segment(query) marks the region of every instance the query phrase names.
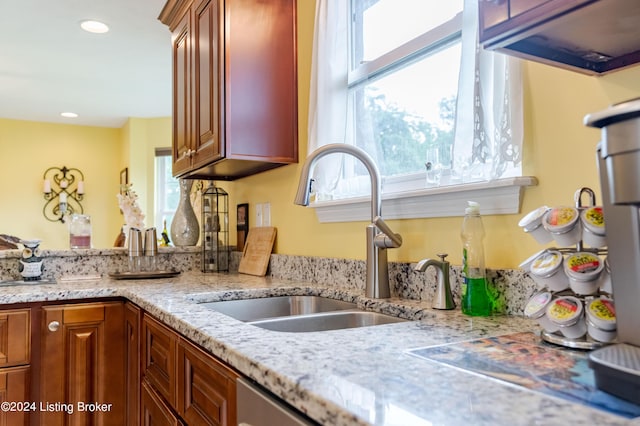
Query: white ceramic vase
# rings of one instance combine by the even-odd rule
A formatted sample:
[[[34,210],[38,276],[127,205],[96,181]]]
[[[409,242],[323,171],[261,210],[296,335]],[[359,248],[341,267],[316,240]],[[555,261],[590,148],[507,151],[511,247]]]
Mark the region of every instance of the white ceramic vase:
[[[170,231],[172,241],[175,246],[195,246],[198,241],[200,232],[199,228],[199,224],[191,203],[190,194],[193,181],[188,179],[179,179],[180,193],[180,198],[178,206],[172,222]]]

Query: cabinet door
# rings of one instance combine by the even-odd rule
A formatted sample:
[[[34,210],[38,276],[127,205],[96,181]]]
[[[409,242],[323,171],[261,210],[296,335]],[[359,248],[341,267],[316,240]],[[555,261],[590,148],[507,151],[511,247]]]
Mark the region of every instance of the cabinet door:
[[[268,161],[278,163],[297,162],[297,72],[296,49],[296,2],[291,0],[225,0],[227,20],[225,47],[225,98],[226,102],[225,129],[226,157],[248,160]]]
[[[190,425],[236,425],[236,390],[235,381],[237,376],[213,357],[207,354],[189,342],[181,339],[178,348],[178,414]]]
[[[141,366],[140,345],[141,311],[137,306],[128,302],[125,305],[125,332],[126,346],[125,350],[126,386],[126,424],[129,426],[136,426],[140,424],[140,385],[141,381],[140,370]]]
[[[142,425],[147,426],[178,426],[183,424],[172,412],[171,410],[161,398],[155,394],[154,390],[144,381],[142,382],[141,401],[141,411]]]
[[[0,367],[16,366],[29,364],[30,360],[30,338],[31,334],[30,309],[9,310],[4,310],[0,311]]]
[[[196,168],[222,157],[220,141],[220,85],[221,65],[223,60],[221,44],[223,23],[219,0],[202,0],[195,9],[193,36],[195,93],[195,105],[196,133],[194,151],[192,158],[192,167]]]
[[[71,425],[105,424],[124,424],[125,401],[124,334],[123,302],[109,302],[43,307],[42,315],[40,396],[37,400],[55,403],[65,404],[66,409],[60,410],[40,411],[42,425],[60,424]]]
[[[31,400],[29,392],[30,374],[29,376],[30,367],[24,366],[4,369],[0,370],[0,402],[27,402]],[[29,411],[25,410],[2,410],[0,413],[0,425],[5,426],[16,426],[29,424]],[[38,405],[33,406],[27,406],[33,411],[39,409]],[[37,402],[32,404],[39,404]]]
[[[173,175],[180,174],[191,168],[191,159],[193,144],[193,110],[192,68],[191,13],[187,12],[172,34],[173,66]]]
[[[143,374],[145,378],[171,406],[176,407],[176,361],[177,335],[170,329],[149,316],[145,315],[143,318],[143,336],[144,340],[142,346]]]

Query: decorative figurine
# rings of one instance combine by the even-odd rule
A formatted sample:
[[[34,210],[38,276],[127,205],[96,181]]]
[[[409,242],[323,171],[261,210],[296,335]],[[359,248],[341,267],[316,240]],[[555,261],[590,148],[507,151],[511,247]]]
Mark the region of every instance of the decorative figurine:
[[[19,262],[19,270],[24,281],[37,281],[41,280],[43,271],[43,259],[40,255],[39,245],[42,240],[21,240],[21,242],[24,246],[22,257]]]

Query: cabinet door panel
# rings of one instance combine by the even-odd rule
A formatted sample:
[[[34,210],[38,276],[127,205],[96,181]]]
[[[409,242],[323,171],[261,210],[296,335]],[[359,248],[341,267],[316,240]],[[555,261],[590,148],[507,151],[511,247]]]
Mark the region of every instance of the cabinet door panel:
[[[21,309],[19,310],[6,310],[0,311],[0,367],[5,367],[29,364],[30,360],[30,335],[31,331],[30,318],[30,309]]]
[[[0,370],[0,402],[26,402],[30,400],[29,393],[30,373],[30,367],[18,367]],[[16,426],[29,424],[29,411],[19,411],[21,410],[11,411],[4,410],[0,412],[0,426]],[[37,404],[34,409],[39,409]]]
[[[143,321],[143,330],[144,342],[142,346],[143,354],[143,375],[149,382],[172,406],[176,406],[176,353],[177,337],[174,332],[159,322],[148,316],[144,316]]]
[[[297,162],[297,77],[296,48],[296,2],[289,0],[227,0],[225,4],[228,24],[227,34],[233,34],[225,40],[226,56],[225,88],[226,112],[225,140],[227,157],[278,162]],[[269,40],[258,45],[257,40]]]
[[[189,425],[236,425],[235,374],[212,357],[185,340],[181,340],[178,349],[178,362],[179,366],[178,375],[178,412]]]
[[[193,132],[192,128],[192,97],[191,74],[192,67],[191,50],[191,14],[187,12],[172,35],[173,41],[173,138],[173,174],[176,175],[189,169],[191,165],[191,154]]]
[[[66,404],[70,409],[63,410],[41,411],[40,416],[42,425],[57,424],[76,425],[99,424],[123,424],[125,400],[123,343],[124,339],[124,325],[123,304],[119,302],[74,305],[52,306],[43,307],[41,345],[40,401],[45,401]],[[100,404],[101,410],[96,410],[81,404]]]
[[[196,7],[194,22],[194,42],[196,117],[196,126],[195,151],[192,161],[192,167],[199,167],[221,156],[219,116],[221,50],[220,46],[221,28],[221,13],[219,0],[204,0]]]
[[[182,424],[160,397],[158,397],[150,386],[143,380],[141,395],[141,411],[142,425],[147,426],[178,426]]]

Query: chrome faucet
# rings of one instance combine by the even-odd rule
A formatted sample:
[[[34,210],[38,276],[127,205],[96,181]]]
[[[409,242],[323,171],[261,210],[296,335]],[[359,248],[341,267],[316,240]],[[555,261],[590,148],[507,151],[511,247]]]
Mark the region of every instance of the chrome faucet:
[[[421,272],[425,272],[428,267],[431,266],[435,267],[437,272],[437,286],[435,295],[432,302],[432,308],[446,310],[450,310],[455,308],[450,287],[449,272],[450,263],[445,260],[448,254],[437,254],[442,260],[428,259],[421,260],[414,268],[415,271]]]
[[[391,230],[381,217],[381,181],[378,169],[372,158],[364,151],[356,146],[339,143],[325,145],[312,152],[307,158],[303,166],[295,199],[295,204],[306,206],[309,204],[309,196],[312,173],[317,160],[331,153],[342,153],[351,155],[361,161],[368,170],[371,181],[371,222],[366,229],[367,246],[366,263],[366,283],[365,296],[372,298],[390,298],[390,293],[387,254],[386,249],[400,247],[402,243],[402,237]]]

